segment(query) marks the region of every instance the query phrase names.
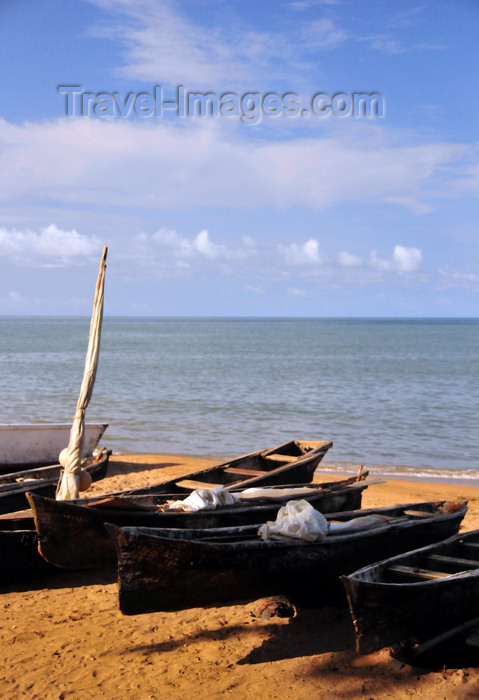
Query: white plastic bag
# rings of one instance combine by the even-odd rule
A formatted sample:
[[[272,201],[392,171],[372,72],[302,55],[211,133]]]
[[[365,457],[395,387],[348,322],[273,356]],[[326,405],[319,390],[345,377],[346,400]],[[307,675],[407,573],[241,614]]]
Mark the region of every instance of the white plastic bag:
[[[275,535],[279,535],[304,540],[310,542],[319,542],[324,540],[328,532],[329,524],[325,517],[319,511],[315,510],[311,504],[305,500],[299,500],[295,501],[290,501],[279,509],[276,521],[269,521],[260,527],[258,533],[262,539],[267,539]]]

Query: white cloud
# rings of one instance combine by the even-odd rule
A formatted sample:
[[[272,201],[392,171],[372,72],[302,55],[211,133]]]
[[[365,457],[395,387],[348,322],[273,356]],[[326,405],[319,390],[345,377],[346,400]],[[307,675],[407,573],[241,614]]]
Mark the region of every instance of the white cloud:
[[[393,252],[393,263],[396,269],[401,272],[414,272],[420,267],[422,260],[422,252],[417,248],[413,247],[407,248],[403,246],[396,245]]]
[[[379,258],[376,251],[372,251],[370,257],[371,265],[376,269],[382,271],[392,270],[401,273],[409,273],[417,271],[420,267],[422,262],[422,252],[418,248],[395,245],[391,259],[387,260]]]
[[[286,292],[287,292],[288,295],[295,297],[306,297],[311,295],[304,289],[293,288],[287,288]]]
[[[443,267],[438,269],[438,273],[446,287],[453,288],[458,287],[471,288],[477,290],[479,283],[479,274],[477,273],[454,270]]]
[[[244,235],[243,237],[242,235],[242,241],[245,247],[251,249],[255,249],[256,247],[256,242],[252,237],[248,235]]]
[[[329,18],[323,18],[309,22],[302,31],[303,40],[310,46],[320,49],[329,49],[337,46],[347,40],[348,35],[345,31]]]
[[[12,264],[23,267],[65,267],[74,263],[83,262],[98,254],[101,249],[101,244],[96,238],[83,235],[74,230],[61,230],[54,223],[37,231],[0,228],[0,258],[7,258]]]
[[[302,244],[293,243],[289,245],[279,244],[278,250],[286,263],[294,265],[300,265],[304,264],[309,265],[316,265],[321,264],[322,260],[319,250],[319,242],[313,238]]]
[[[340,4],[343,0],[292,0],[289,4],[292,9],[299,11],[308,10],[318,6],[327,5],[335,5]]]
[[[176,260],[178,268],[188,268],[194,258],[201,260],[221,262],[242,261],[255,255],[254,241],[250,237],[242,241],[242,245],[235,248],[230,248],[224,245],[213,242],[207,230],[201,230],[194,238],[189,238],[173,230],[167,228],[163,228],[149,236],[143,233],[136,236],[134,247],[128,252],[128,256],[134,256],[140,255],[144,262],[149,261],[149,265],[156,264],[159,257],[164,258],[164,252],[158,257],[158,250],[169,250]]]
[[[306,284],[324,287],[337,286],[342,281],[349,285],[382,283],[388,278],[397,280],[398,273],[402,276],[419,270],[422,259],[421,251],[416,247],[395,246],[389,259],[381,259],[375,251],[371,252],[369,262],[365,262],[359,257],[343,250],[334,262],[334,254],[327,256],[321,252],[319,241],[313,238],[301,243],[285,241],[276,245],[272,243],[256,247],[255,241],[248,236],[241,238],[234,244],[218,244],[206,229],[191,237],[167,228],[163,228],[152,234],[143,233],[135,236],[117,256],[127,264],[129,275],[152,275],[157,276],[210,274],[212,263],[216,274],[227,275],[235,274],[238,279],[245,278],[245,289],[255,293],[264,293],[263,281],[277,282],[281,280],[289,284],[293,276]],[[288,293],[300,295],[307,293],[300,287],[290,287]]]
[[[370,262],[372,267],[379,270],[389,270],[392,268],[392,264],[390,260],[385,260],[378,257],[377,251],[372,251],[370,255]]]
[[[151,241],[159,244],[171,249],[178,254],[189,254],[191,251],[191,243],[186,238],[175,231],[165,228],[163,228],[151,235]],[[148,236],[145,234],[141,234],[136,238],[144,243],[148,243]]]
[[[124,47],[124,61],[118,73],[127,78],[173,86],[182,85],[196,89],[210,90],[221,87],[222,91],[241,86],[242,90],[260,87],[264,83],[271,83],[272,78],[288,83],[308,80],[308,76],[318,75],[318,62],[309,60],[311,52],[335,49],[346,41],[365,43],[374,51],[394,55],[410,51],[444,49],[432,43],[411,45],[410,37],[401,36],[408,24],[422,21],[416,17],[422,10],[421,6],[394,15],[388,14],[390,31],[363,35],[355,22],[352,31],[347,31],[338,22],[353,24],[350,18],[345,18],[344,13],[334,12],[338,19],[334,18],[330,6],[341,4],[338,0],[296,0],[287,4],[287,11],[281,21],[277,12],[274,17],[275,23],[261,26],[262,17],[258,15],[254,23],[233,3],[223,6],[219,3],[203,3],[201,13],[191,13],[183,3],[170,0],[89,0],[108,13],[108,20],[90,33]],[[314,19],[302,17],[301,11],[314,10]]]
[[[407,53],[422,51],[442,51],[448,48],[446,45],[429,42],[416,43],[412,44],[408,39],[404,40],[400,40],[389,34],[378,34],[369,36],[357,37],[357,40],[361,42],[367,42],[373,50],[392,56]]]
[[[377,35],[363,37],[362,40],[369,43],[373,49],[381,53],[392,55],[404,53],[410,49],[405,44],[390,36],[385,34],[379,34]]]
[[[357,267],[362,265],[362,260],[357,256],[348,252],[344,251],[339,254],[339,265],[346,267]]]
[[[0,170],[0,201],[13,203],[27,200],[49,205],[62,204],[102,207],[133,207],[153,209],[182,209],[192,206],[252,207],[271,204],[283,208],[301,205],[317,211],[343,202],[383,203],[393,201],[412,210],[431,202],[453,182],[474,179],[467,166],[461,163],[452,174],[446,167],[461,161],[467,150],[464,145],[436,143],[414,146],[395,145],[382,130],[353,131],[358,138],[348,138],[348,131],[340,139],[323,132],[310,138],[268,141],[250,139],[247,127],[236,130],[224,122],[191,120],[175,125],[160,120],[143,122],[64,118],[53,122],[17,125],[0,120],[0,159],[8,159],[9,167]],[[465,192],[456,186],[452,191],[461,197]]]
[[[122,44],[125,48],[125,63],[119,71],[123,76],[148,82],[175,85],[187,83],[188,87],[212,89],[222,83],[222,89],[229,89],[240,84],[244,87],[263,78],[270,79],[272,74],[279,76],[288,59],[293,65],[297,65],[297,43],[286,35],[269,30],[259,30],[239,18],[233,8],[228,8],[226,20],[224,12],[219,12],[217,17],[213,5],[203,12],[201,20],[188,17],[181,5],[170,0],[160,2],[141,0],[134,3],[121,0],[91,0],[110,13],[109,25],[97,27],[95,34]],[[284,68],[289,76],[291,71]]]
[[[209,259],[228,259],[235,256],[235,252],[227,250],[226,246],[213,243],[210,238],[207,230],[202,230],[196,237],[193,242],[193,248],[205,257]]]

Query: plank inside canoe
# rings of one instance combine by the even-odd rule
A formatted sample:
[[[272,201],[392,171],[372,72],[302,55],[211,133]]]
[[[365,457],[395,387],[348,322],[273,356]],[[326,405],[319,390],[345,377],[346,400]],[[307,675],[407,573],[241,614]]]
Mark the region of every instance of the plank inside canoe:
[[[432,554],[428,556],[428,560],[432,560],[433,562],[459,565],[460,566],[465,566],[471,568],[479,568],[479,560],[475,560],[463,558],[453,557],[444,555],[436,554]]]
[[[226,473],[253,478],[255,476],[264,476],[265,472],[260,470],[238,467],[227,467],[224,471]]]
[[[185,479],[176,482],[177,486],[191,490],[201,489],[210,490],[225,485],[223,484],[197,481]]]
[[[388,572],[409,577],[416,578],[423,580],[434,580],[449,577],[451,574],[438,571],[402,565],[392,565],[388,567]]]
[[[26,510],[17,511],[8,513],[0,514],[0,520],[19,520],[23,519],[27,517],[32,517],[32,509],[24,509]],[[0,523],[0,530],[2,529],[1,522]]]
[[[463,548],[471,550],[476,553],[479,551],[479,543],[473,542],[460,542],[460,547]]]
[[[264,460],[265,459],[277,462],[291,463],[297,461],[298,457],[296,456],[279,454],[277,453],[273,453],[275,454],[271,454],[264,456]]]

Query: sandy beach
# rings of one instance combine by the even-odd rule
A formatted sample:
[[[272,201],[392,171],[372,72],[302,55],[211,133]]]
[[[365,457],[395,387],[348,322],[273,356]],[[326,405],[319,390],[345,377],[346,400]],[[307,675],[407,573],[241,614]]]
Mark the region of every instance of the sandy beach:
[[[477,668],[446,669],[435,671],[415,668],[393,659],[387,649],[362,657],[355,653],[352,626],[347,608],[325,607],[314,610],[298,610],[295,618],[256,618],[254,603],[125,617],[118,609],[115,573],[57,571],[53,576],[1,588],[2,623],[1,628],[0,696],[7,699],[22,698],[45,700],[85,700],[95,698],[140,700],[189,697],[210,698],[318,698],[426,698],[431,699],[476,698],[479,690]],[[91,494],[145,485],[210,465],[213,461],[168,455],[112,456],[109,475],[90,489]],[[389,479],[386,483],[370,486],[363,497],[363,507],[418,501],[466,498],[470,507],[460,531],[478,528],[478,491],[475,486]],[[332,480],[330,475],[315,474],[315,481]]]

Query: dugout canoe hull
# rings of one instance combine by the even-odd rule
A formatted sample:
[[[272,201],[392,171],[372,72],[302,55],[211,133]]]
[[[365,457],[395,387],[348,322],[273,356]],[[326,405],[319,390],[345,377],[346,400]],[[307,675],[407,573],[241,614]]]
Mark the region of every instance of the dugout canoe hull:
[[[406,551],[417,544],[426,545],[456,533],[467,509],[466,503],[437,502],[433,503],[412,504],[325,516],[330,520],[346,520],[373,513],[402,519],[370,530],[340,535],[328,535],[322,543],[312,543],[286,538],[262,541],[250,527],[239,534],[217,533],[213,530],[201,532],[174,530],[156,531],[140,527],[119,528],[114,525],[105,525],[117,547],[120,609],[124,614],[137,614],[158,611],[171,611],[192,607],[223,604],[281,594],[286,596],[294,603],[319,607],[324,603],[327,589],[341,587],[339,577],[380,559]],[[405,516],[404,511],[421,511],[424,516]]]
[[[479,589],[479,529],[450,537],[444,541],[420,548],[392,558],[388,558],[341,578],[346,591],[356,636],[356,648],[359,654],[368,654],[385,646],[389,646],[412,639],[429,639],[478,615]]]
[[[281,484],[306,484],[311,482],[317,467],[333,444],[330,440],[322,441],[291,440],[276,446],[252,452],[213,466],[142,488],[122,491],[111,495],[145,495],[157,493],[185,495],[198,488],[211,489],[221,485],[231,491],[252,487],[274,486]]]

